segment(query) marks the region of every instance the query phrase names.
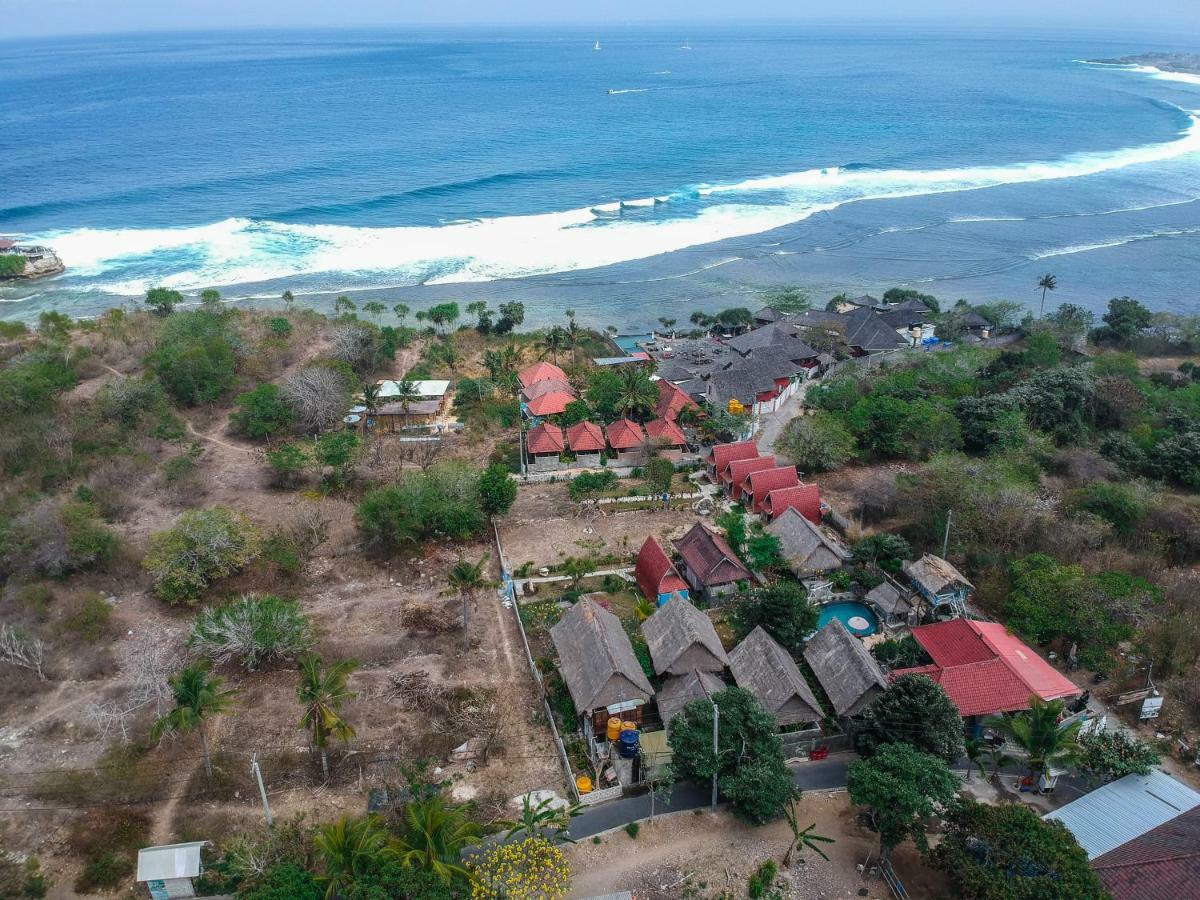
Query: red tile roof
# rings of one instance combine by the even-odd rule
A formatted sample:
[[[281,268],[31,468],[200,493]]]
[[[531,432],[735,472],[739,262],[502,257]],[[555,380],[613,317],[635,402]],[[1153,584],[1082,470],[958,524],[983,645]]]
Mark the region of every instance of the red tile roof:
[[[1093,859],[1090,865],[1114,900],[1182,900],[1187,897],[1200,897],[1200,806],[1180,815],[1134,839]]]
[[[576,393],[567,381],[556,378],[547,378],[535,382],[522,390],[528,401],[556,391],[568,393],[575,397]]]
[[[538,381],[550,378],[556,378],[565,382],[569,380],[564,371],[556,365],[541,360],[518,373],[518,380],[523,387],[528,387]]]
[[[820,524],[822,519],[820,493],[817,484],[802,484],[795,487],[782,488],[770,492],[765,499],[764,505],[770,519],[774,520],[788,508],[794,508],[807,519],[815,524]]]
[[[539,417],[560,414],[565,411],[568,404],[574,402],[577,398],[572,394],[561,391],[553,391],[529,401],[526,406],[531,414]]]
[[[742,459],[753,458],[759,455],[757,444],[753,441],[740,442],[717,445],[713,447],[706,458],[707,463],[714,466],[718,474],[732,461]]]
[[[529,431],[526,436],[526,446],[529,453],[536,454],[560,453],[565,449],[563,433],[559,427],[549,423],[542,423]]]
[[[698,404],[690,397],[688,393],[664,378],[660,378],[658,382],[659,398],[655,408],[656,417],[674,420],[683,409],[690,407],[699,409]]]
[[[635,570],[635,576],[638,584],[646,598],[656,603],[660,595],[687,591],[687,585],[679,575],[666,553],[652,535],[645,541],[639,553]]]
[[[764,469],[750,473],[744,480],[742,486],[742,493],[751,495],[752,501],[752,508],[754,512],[762,512],[765,499],[770,492],[778,489],[799,486],[798,474],[795,466],[789,466],[770,469]]]
[[[686,438],[679,426],[672,420],[659,418],[651,421],[645,427],[646,434],[650,439],[665,443],[671,446],[681,446],[686,444]]]
[[[569,427],[566,431],[566,437],[568,445],[573,452],[589,452],[602,451],[606,445],[604,434],[599,425],[588,421],[584,421]]]
[[[608,425],[606,431],[608,442],[614,449],[619,450],[633,449],[642,446],[645,441],[645,435],[642,428],[639,424],[627,419],[621,419]]]
[[[1030,696],[1035,694],[1045,700],[1078,696],[1082,691],[999,623],[988,623],[965,619],[953,620],[914,628],[911,633],[934,661],[933,665],[894,671],[893,678],[906,674],[923,674],[939,682],[964,717],[1028,709]]]
[[[704,586],[716,586],[750,578],[750,572],[743,566],[722,536],[711,531],[702,524],[697,522],[682,538],[672,541],[687,567]]]
[[[775,468],[777,464],[774,455],[747,459],[735,460],[729,463],[723,472],[719,474],[718,481],[729,485],[730,495],[735,500],[740,498],[744,481],[751,472]]]

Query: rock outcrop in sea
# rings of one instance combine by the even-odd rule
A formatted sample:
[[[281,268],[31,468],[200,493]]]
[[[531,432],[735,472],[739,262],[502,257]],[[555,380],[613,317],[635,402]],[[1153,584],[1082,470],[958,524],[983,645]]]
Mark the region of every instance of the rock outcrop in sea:
[[[14,273],[0,272],[0,281],[23,280],[34,279],[59,274],[65,271],[65,266],[59,257],[49,247],[35,246],[20,246],[7,241],[0,241],[0,255],[7,257],[16,257],[23,258],[25,263],[23,271]]]

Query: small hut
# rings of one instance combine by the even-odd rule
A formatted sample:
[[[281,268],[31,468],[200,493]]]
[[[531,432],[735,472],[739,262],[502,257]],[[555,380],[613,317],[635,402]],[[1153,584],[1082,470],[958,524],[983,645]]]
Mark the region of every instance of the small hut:
[[[656,697],[660,717],[664,725],[669,729],[671,722],[689,701],[700,699],[706,699],[726,689],[727,685],[718,675],[694,669],[684,675],[674,675],[666,678]]]
[[[652,448],[661,456],[675,462],[679,462],[686,447],[687,441],[686,437],[675,421],[667,419],[654,419],[645,426],[647,438]]]
[[[776,468],[776,458],[772,455],[736,460],[729,463],[720,477],[720,482],[728,488],[730,498],[736,501],[741,499],[743,483],[750,474],[757,471]]]
[[[788,509],[795,509],[811,522],[818,524],[822,521],[822,503],[818,485],[810,483],[803,483],[796,486],[782,488],[768,492],[763,507],[763,511],[769,520],[775,520]]]
[[[146,884],[152,898],[190,898],[196,896],[193,882],[202,872],[201,848],[209,841],[195,841],[184,843],[143,848],[138,851],[136,877],[137,882]]]
[[[659,674],[683,675],[693,670],[720,672],[728,665],[728,658],[710,619],[687,600],[676,599],[668,602],[642,623],[642,631],[646,639],[655,670]]]
[[[559,458],[565,447],[563,432],[558,426],[544,422],[526,432],[525,437],[526,441],[527,471],[531,473],[554,472],[560,467]]]
[[[688,585],[679,575],[670,559],[654,537],[648,535],[639,553],[635,568],[635,578],[645,597],[657,606],[662,606],[670,600],[676,598],[688,599]]]
[[[728,465],[735,460],[759,457],[758,445],[753,441],[738,442],[716,445],[711,449],[705,459],[710,478],[715,484]]]
[[[912,582],[917,591],[928,603],[934,616],[943,618],[962,617],[966,615],[966,602],[973,585],[951,563],[940,557],[926,553],[919,560],[905,564],[903,570]]]
[[[793,507],[789,507],[777,518],[766,526],[766,531],[780,540],[781,554],[794,574],[801,578],[838,569],[851,558],[851,552],[838,540],[826,531],[822,526],[815,524]]]
[[[609,445],[616,452],[618,465],[641,465],[645,460],[646,436],[641,425],[628,419],[623,418],[607,426],[606,434]]]
[[[832,704],[838,717],[852,717],[857,715],[886,689],[888,682],[880,667],[862,642],[848,631],[840,620],[832,618],[826,626],[808,641],[804,651],[804,656]]]
[[[524,404],[526,410],[531,417],[538,418],[561,414],[566,411],[567,406],[577,399],[575,394],[560,390],[553,390],[536,397]]]
[[[682,574],[696,593],[706,596],[711,600],[719,600],[735,592],[738,582],[751,580],[752,575],[736,556],[723,537],[708,529],[704,524],[697,522],[685,535],[673,542],[682,560]]]
[[[566,431],[566,439],[568,447],[576,455],[576,465],[586,467],[595,467],[600,465],[601,455],[606,445],[604,434],[600,426],[589,421],[585,421],[569,427]]]
[[[886,579],[867,593],[865,600],[874,607],[882,624],[888,629],[895,629],[903,626],[916,624],[913,607],[908,598],[891,579]]]
[[[744,640],[729,653],[730,667],[737,685],[749,691],[767,711],[775,717],[779,726],[819,722],[824,716],[819,703],[791,655],[760,626],[756,626]]]
[[[761,514],[765,512],[765,505],[768,494],[779,489],[800,486],[798,474],[795,465],[761,470],[750,473],[743,482],[741,493],[741,501],[755,513]]]

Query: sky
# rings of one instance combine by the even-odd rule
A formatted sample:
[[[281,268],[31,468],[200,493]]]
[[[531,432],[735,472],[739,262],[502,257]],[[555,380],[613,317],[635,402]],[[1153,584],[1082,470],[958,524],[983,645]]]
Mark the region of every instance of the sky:
[[[4,22],[3,34],[10,37],[183,29],[381,25],[484,25],[507,24],[584,25],[647,22],[682,22],[774,20],[906,20],[939,19],[1018,24],[1167,27],[1192,33],[1200,32],[1200,2],[1196,0],[971,0],[845,0],[835,4],[811,0],[605,0],[601,3],[581,3],[576,0],[367,0],[0,0],[0,21]]]

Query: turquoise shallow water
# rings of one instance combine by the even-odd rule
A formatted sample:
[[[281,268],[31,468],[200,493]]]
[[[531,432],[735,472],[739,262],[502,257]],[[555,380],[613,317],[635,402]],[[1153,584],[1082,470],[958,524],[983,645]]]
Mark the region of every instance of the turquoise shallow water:
[[[1163,307],[1182,304],[1200,258],[1200,139],[1190,112],[1200,107],[1200,86],[1137,72],[1084,65],[1080,59],[1153,49],[1193,50],[1170,36],[851,27],[750,26],[715,29],[623,28],[600,35],[578,31],[259,32],[0,42],[0,232],[53,245],[71,269],[55,281],[0,289],[0,315],[28,316],[53,305],[83,315],[161,283],[191,292],[212,285],[235,297],[379,290],[488,296],[516,278],[507,296],[526,293],[532,318],[561,314],[561,295],[593,322],[650,323],[672,303],[706,303],[737,285],[799,281],[815,289],[917,283],[964,295],[1024,294],[1043,267],[1062,272],[1060,298],[1097,305],[1113,293],[1135,293]]]

